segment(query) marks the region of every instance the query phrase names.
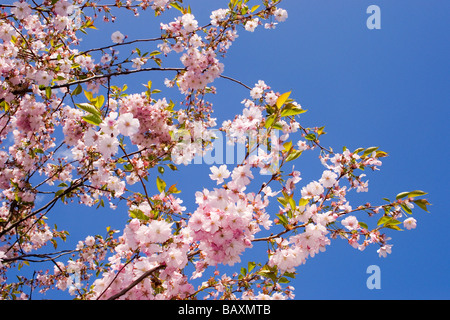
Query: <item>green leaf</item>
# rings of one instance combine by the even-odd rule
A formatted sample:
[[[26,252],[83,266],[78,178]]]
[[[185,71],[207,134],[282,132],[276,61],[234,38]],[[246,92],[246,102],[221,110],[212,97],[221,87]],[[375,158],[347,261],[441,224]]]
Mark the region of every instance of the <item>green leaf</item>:
[[[255,268],[256,264],[255,262],[248,262],[248,272],[250,272]]]
[[[170,163],[169,165],[168,163],[168,167],[173,171],[179,170],[178,169],[175,165]]]
[[[102,119],[98,116],[93,114],[90,114],[86,116],[83,116],[83,120],[87,121],[86,122],[97,126],[98,125],[101,123],[102,123]]]
[[[292,161],[298,158],[302,153],[302,151],[296,150],[295,151],[290,153],[288,157],[286,158],[286,162]]]
[[[402,231],[402,229],[396,225],[387,224],[386,226],[385,224],[385,227],[391,229],[399,231]]]
[[[94,99],[90,101],[93,102],[96,108],[97,107],[99,109],[103,106],[105,99],[106,98],[102,95],[99,96]]]
[[[403,192],[399,193],[396,197],[397,200],[408,196],[409,192]]]
[[[308,199],[302,198],[299,200],[299,206],[302,207],[307,205],[309,201]]]
[[[273,123],[275,121],[276,115],[277,114],[274,114],[270,116],[266,119],[265,126],[265,128],[269,128]]]
[[[79,83],[76,88],[72,91],[71,95],[74,96],[75,96],[79,95],[82,91],[82,87]]]
[[[295,278],[296,276],[296,275],[293,271],[292,273],[290,272],[286,272],[282,275],[286,277]]]
[[[281,122],[278,122],[274,124],[273,123],[272,128],[280,130],[284,129],[283,128],[283,126]]]
[[[8,102],[4,100],[0,102],[0,106],[6,113],[10,108],[10,106]]]
[[[184,14],[184,8],[177,3],[170,3],[170,5],[174,8],[178,10],[182,13]]]
[[[388,216],[382,216],[384,217],[380,218],[377,224],[379,226],[384,224],[385,227],[396,230],[402,230],[396,225],[401,224],[401,222]]]
[[[363,157],[368,156],[366,155],[370,155],[375,151],[377,151],[379,147],[369,147],[371,148],[367,148],[364,152],[362,156]]]
[[[274,282],[276,282],[277,278],[277,268],[276,266],[272,267],[265,265],[258,273],[257,271],[257,275],[259,275],[263,277],[271,279]]]
[[[288,141],[287,143],[286,141],[283,145],[284,150],[282,151],[289,152],[291,149],[293,144],[292,141]]]
[[[283,117],[297,115],[307,112],[308,111],[297,107],[293,105],[287,105],[289,106],[293,106],[288,108],[287,107],[283,109],[281,113],[281,117]]]
[[[320,135],[318,136],[323,135],[327,133],[325,132],[324,131],[325,126],[320,127],[317,132],[317,134]]]
[[[284,284],[290,283],[290,280],[284,277],[281,277],[278,281],[279,283]]]
[[[284,225],[288,225],[289,223],[287,217],[281,214],[276,214],[276,215],[279,219],[282,224]]]
[[[165,191],[166,185],[165,181],[163,180],[158,176],[156,180],[157,190],[158,188],[159,192],[161,192]]]
[[[427,208],[427,205],[431,205],[427,200],[423,199],[420,199],[412,201],[423,210],[427,212],[429,212]]]
[[[363,222],[359,221],[358,224],[363,228],[368,230],[369,229],[367,224]]]
[[[65,189],[60,189],[55,193],[55,197],[59,197],[64,193]]]
[[[420,190],[417,190],[410,192],[408,196],[410,198],[412,198],[425,195],[429,193],[427,193],[425,192]]]
[[[93,115],[95,115],[99,117],[99,118],[101,117],[101,113],[94,105],[87,103],[81,103],[79,104],[75,104],[77,107]]]
[[[250,12],[252,13],[257,10],[260,6],[261,5],[255,5],[251,8]]]
[[[311,141],[315,141],[317,138],[315,134],[313,133],[311,133],[307,135],[306,134],[305,139]]]
[[[278,196],[277,201],[284,206],[286,206],[288,202],[284,197],[279,197]]]
[[[296,208],[296,204],[293,198],[291,196],[290,198],[289,196],[288,201],[292,210],[294,210]]]
[[[51,97],[52,91],[51,87],[46,87],[45,90],[47,99],[50,99]]]
[[[291,93],[291,91],[290,91],[288,92],[287,92],[283,94],[279,97],[278,98],[276,102],[276,106],[279,108],[281,108],[285,103],[289,97]]]
[[[144,214],[143,211],[142,211],[138,209],[134,209],[129,211],[129,214],[131,218],[136,218],[140,220],[146,221],[149,220],[149,217]]]
[[[93,95],[92,92],[84,90],[85,97],[90,101],[94,100],[93,99]]]
[[[396,197],[397,200],[403,198],[407,197],[408,198],[412,198],[428,194],[420,190],[414,190],[416,191],[407,192],[403,192],[398,194]]]
[[[378,226],[382,225],[389,221],[389,220],[393,218],[390,217],[388,216],[384,216],[382,217],[378,220],[377,225]]]
[[[405,204],[401,204],[402,209],[407,213],[410,214],[412,214],[412,210]]]

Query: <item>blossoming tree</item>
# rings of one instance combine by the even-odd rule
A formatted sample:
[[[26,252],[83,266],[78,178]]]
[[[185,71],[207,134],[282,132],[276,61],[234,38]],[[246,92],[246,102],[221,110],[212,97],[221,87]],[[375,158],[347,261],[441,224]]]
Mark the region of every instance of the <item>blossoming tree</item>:
[[[325,134],[323,127],[306,128],[300,122],[306,111],[291,97],[291,92],[277,93],[261,79],[252,88],[223,74],[226,55],[240,32],[252,32],[257,28],[273,29],[289,17],[280,0],[260,0],[250,6],[249,0],[233,0],[211,13],[207,24],[202,26],[189,5],[180,0],[137,0],[104,2],[100,0],[20,0],[0,5],[0,296],[5,299],[29,298],[28,291],[67,290],[78,299],[282,299],[294,297],[294,288],[288,285],[299,266],[323,250],[336,238],[343,238],[360,251],[370,245],[378,246],[379,256],[387,256],[392,246],[384,231],[415,228],[416,220],[411,216],[414,205],[426,210],[429,204],[420,190],[403,192],[381,204],[350,204],[348,197],[351,192],[367,192],[368,186],[363,170],[378,170],[387,154],[376,147],[337,151],[323,146],[319,139]],[[164,169],[175,174],[180,166],[190,166],[194,157],[204,155],[211,149],[218,134],[224,134],[228,144],[244,146],[245,154],[238,163],[212,165],[208,175],[215,187],[198,190],[192,211],[182,206],[182,191],[164,181]],[[73,248],[61,250],[58,246],[70,236],[70,231],[59,230],[50,223],[56,204],[117,208],[118,203],[126,204],[127,210],[120,213],[128,218],[123,230],[102,230],[79,241]],[[123,10],[138,14],[150,10],[161,23],[153,38],[133,39],[118,31],[108,35],[111,43],[105,47],[83,48],[80,36],[90,37],[90,31],[119,19]],[[217,125],[210,99],[219,89],[212,84],[219,77],[248,89],[248,96],[242,98],[242,113]],[[137,74],[166,73],[166,92],[178,91],[181,97],[177,102],[147,81],[145,91],[130,93],[126,85],[118,86],[114,80]],[[316,152],[323,168],[317,181],[303,181],[294,163],[304,152]],[[252,249],[262,243],[267,247],[266,255],[252,255]],[[237,271],[229,275],[220,270],[222,265],[235,266]],[[178,54],[179,64],[170,66],[164,59]],[[20,273],[24,265],[35,270],[30,278]],[[150,42],[155,49],[144,53],[138,46]],[[163,19],[168,11],[178,13],[175,19]],[[44,262],[51,263],[53,268],[41,268]],[[204,276],[208,268],[215,270],[212,275]],[[242,267],[241,259],[244,255],[248,262]]]

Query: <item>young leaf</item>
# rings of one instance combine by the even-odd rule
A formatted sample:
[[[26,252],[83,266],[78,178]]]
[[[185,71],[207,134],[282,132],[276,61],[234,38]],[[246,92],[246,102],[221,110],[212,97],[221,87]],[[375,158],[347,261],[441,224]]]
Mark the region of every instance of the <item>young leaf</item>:
[[[407,198],[412,198],[428,194],[420,190],[414,190],[416,191],[407,192],[403,192],[398,194],[396,197],[397,200],[402,198],[409,197]]]
[[[291,93],[291,91],[289,92],[287,92],[283,94],[279,97],[278,98],[276,102],[277,107],[280,108],[283,106],[289,97]]]
[[[397,200],[408,196],[409,192],[403,192],[399,193],[396,197]]]
[[[51,97],[52,91],[51,87],[46,87],[45,90],[47,99],[50,99]]]
[[[288,157],[286,158],[286,162],[287,162],[297,159],[302,153],[302,151],[296,150],[295,151],[290,153]]]
[[[301,198],[299,201],[299,207],[307,206],[305,205],[308,204],[309,200],[304,198]]]
[[[101,117],[101,112],[94,106],[88,103],[82,103],[78,104],[75,104],[77,107],[93,115],[95,115],[99,117]]]
[[[255,5],[251,8],[250,12],[252,13],[257,10],[260,6],[261,5]]]
[[[95,98],[95,102],[94,105],[99,109],[103,106],[105,99],[106,98],[102,95],[99,95],[99,96]]]
[[[82,87],[79,83],[76,88],[72,91],[71,95],[74,96],[79,95],[82,91]]]
[[[405,204],[401,204],[402,209],[407,213],[410,214],[412,214],[412,210]]]
[[[274,114],[270,116],[266,119],[265,126],[265,128],[269,128],[273,123],[276,117],[276,114]]]
[[[84,119],[86,122],[97,126],[98,125],[101,123],[102,123],[102,119],[98,116],[93,114],[89,114],[89,115],[83,117],[83,121]]]
[[[161,192],[165,191],[166,185],[165,181],[163,180],[158,176],[156,182],[157,186],[157,190],[158,188],[159,192]]]
[[[419,200],[414,200],[414,203],[417,205],[423,210],[427,212],[429,212],[427,208],[427,205],[431,205],[430,204],[427,200],[423,199],[417,199]]]
[[[358,223],[360,226],[361,227],[368,230],[369,229],[367,224],[363,222],[359,221]]]
[[[416,190],[411,192],[410,192],[408,196],[408,197],[412,198],[424,195],[428,194],[427,193],[420,190]]]
[[[250,272],[255,268],[256,264],[255,262],[248,262],[248,272]]]
[[[364,152],[362,156],[363,157],[368,156],[366,155],[370,155],[375,151],[377,151],[379,147],[369,147],[371,148],[367,148]]]
[[[377,225],[378,226],[382,225],[389,221],[389,220],[393,218],[390,217],[388,216],[384,216],[382,217],[378,220]]]

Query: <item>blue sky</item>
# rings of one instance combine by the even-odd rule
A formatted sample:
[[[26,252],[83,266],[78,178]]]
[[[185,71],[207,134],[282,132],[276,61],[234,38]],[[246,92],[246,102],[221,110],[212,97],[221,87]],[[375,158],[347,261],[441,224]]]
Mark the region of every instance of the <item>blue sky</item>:
[[[272,31],[259,27],[253,34],[240,30],[239,37],[226,56],[224,74],[237,79],[251,86],[261,79],[278,92],[292,91],[292,95],[308,112],[302,116],[301,124],[305,126],[324,126],[327,133],[321,140],[322,144],[340,151],[344,145],[350,148],[378,146],[389,154],[379,172],[369,175],[369,193],[351,197],[355,206],[361,202],[382,203],[383,196],[392,199],[400,192],[419,189],[428,192],[427,198],[432,204],[429,214],[417,208],[413,213],[419,224],[415,230],[387,233],[392,237],[393,253],[386,258],[379,258],[374,245],[362,252],[352,248],[343,240],[335,239],[327,249],[298,268],[298,275],[292,283],[297,299],[450,299],[449,254],[448,228],[450,224],[449,214],[445,201],[449,193],[447,164],[449,156],[448,141],[450,90],[450,44],[448,34],[450,30],[450,3],[446,0],[373,1],[323,0],[314,1],[284,0],[281,6],[288,10],[289,18]],[[123,211],[108,212],[60,206],[65,211],[51,217],[60,226],[69,230],[74,238],[83,238],[98,226],[112,226],[121,230],[126,217]],[[131,38],[152,37],[159,34],[158,21],[149,13],[135,19],[128,15],[84,37],[86,46],[93,44],[97,47],[110,44],[110,34],[117,29]],[[248,91],[236,84],[219,78],[214,84],[218,89],[218,95],[212,98],[218,123],[231,118],[242,109],[241,100],[248,97]],[[206,166],[192,165],[179,171],[182,175],[167,176],[168,184],[177,182],[189,211],[195,210],[192,195],[204,187],[215,187],[208,178],[209,170]],[[208,22],[210,10],[226,6],[227,1],[196,1],[187,1],[201,24]],[[296,168],[301,171],[304,183],[320,178],[323,168],[314,156],[297,162]],[[117,80],[127,82],[130,91],[138,92],[143,89],[140,84],[152,79],[157,87],[163,89],[161,80],[168,75],[139,74],[135,77]],[[370,30],[366,27],[367,7],[374,4],[381,8],[381,30]],[[370,290],[366,288],[367,268],[371,265],[378,265],[381,270],[381,290]],[[176,64],[163,66],[180,66],[177,55],[171,60]]]

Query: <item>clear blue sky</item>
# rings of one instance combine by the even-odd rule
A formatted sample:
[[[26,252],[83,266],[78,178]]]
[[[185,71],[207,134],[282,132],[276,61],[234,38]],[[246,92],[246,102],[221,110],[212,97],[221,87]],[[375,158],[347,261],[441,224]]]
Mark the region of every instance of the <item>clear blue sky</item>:
[[[281,6],[289,11],[289,19],[270,32],[260,26],[253,34],[240,30],[240,36],[227,54],[224,74],[238,79],[251,86],[261,78],[276,91],[283,92],[292,90],[292,96],[308,111],[303,117],[303,126],[325,126],[327,134],[320,142],[339,151],[344,145],[350,148],[377,146],[391,155],[384,159],[380,172],[369,175],[369,193],[355,196],[353,205],[359,204],[357,200],[381,203],[384,196],[393,199],[398,192],[418,189],[429,192],[428,198],[432,205],[428,214],[418,208],[413,213],[418,222],[417,228],[411,231],[391,232],[393,253],[386,258],[379,258],[374,245],[362,252],[352,248],[343,240],[334,240],[327,250],[298,268],[298,277],[291,283],[296,289],[296,299],[450,299],[449,254],[448,229],[450,225],[449,212],[445,204],[449,194],[447,165],[449,156],[448,140],[450,93],[450,40],[448,35],[450,30],[450,2],[446,0],[349,1],[343,0],[326,0],[314,1],[284,0]],[[61,227],[72,231],[73,236],[84,238],[91,230],[85,223],[107,225],[122,229],[126,212],[103,212],[70,207],[69,212],[51,213]],[[86,36],[86,46],[93,42],[96,47],[109,44],[111,32],[118,30],[132,38],[152,37],[159,34],[158,22],[150,13],[133,20],[131,15]],[[249,96],[246,90],[224,79],[218,79],[214,84],[220,93],[214,98],[215,115],[220,121],[232,118],[241,108],[240,100]],[[184,176],[167,176],[168,183],[177,182],[189,211],[195,210],[192,194],[204,187],[214,187],[208,177],[209,170],[206,166],[193,165],[181,171]],[[208,22],[210,10],[226,6],[227,1],[196,1],[184,1],[191,4],[193,14],[204,24]],[[319,178],[322,168],[317,159],[312,162],[299,160],[297,167],[302,173],[303,183]],[[366,268],[372,264],[381,267],[381,290],[369,290],[366,286]],[[370,30],[366,27],[367,7],[374,4],[381,8],[381,30]],[[124,80],[132,92],[142,91],[140,84],[152,79],[153,74],[143,74]],[[180,66],[176,56],[174,62]]]

